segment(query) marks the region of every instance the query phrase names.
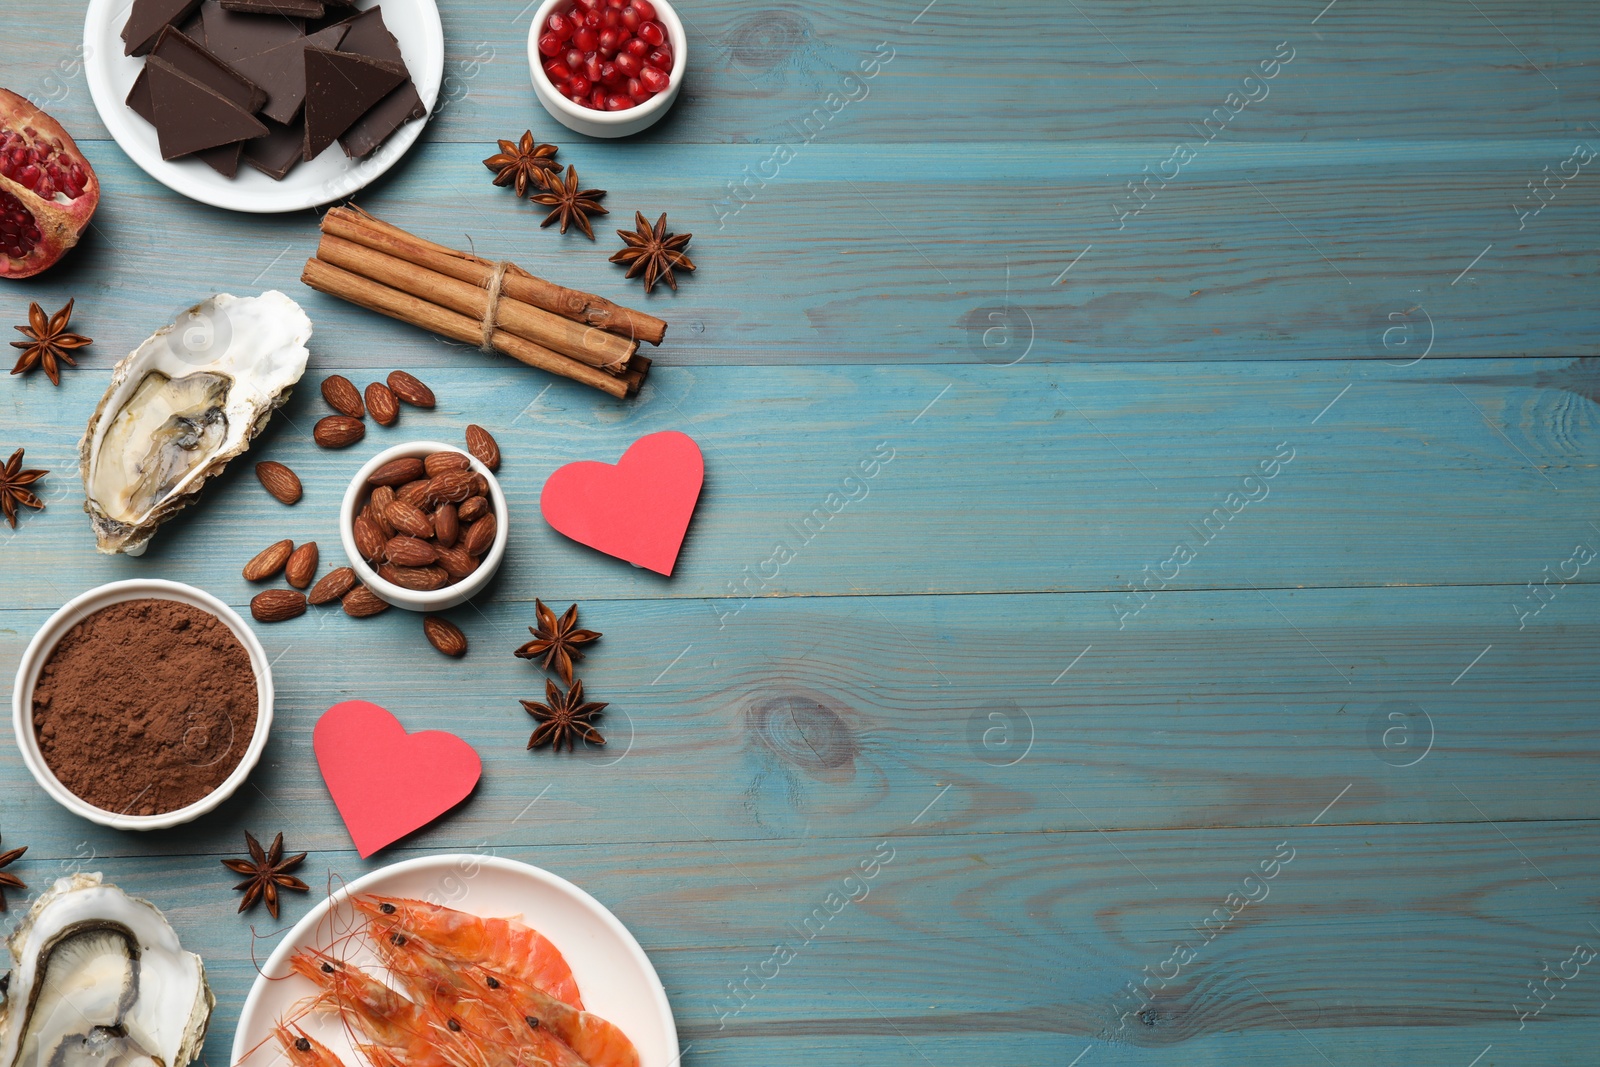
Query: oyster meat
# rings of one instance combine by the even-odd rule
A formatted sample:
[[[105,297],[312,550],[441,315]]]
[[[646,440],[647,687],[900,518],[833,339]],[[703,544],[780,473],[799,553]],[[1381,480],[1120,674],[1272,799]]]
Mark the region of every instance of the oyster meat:
[[[78,445],[86,502],[100,552],[139,555],[160,525],[197,499],[205,484],[248,448],[305,370],[312,325],[298,304],[279,291],[268,291],[254,298],[219,294],[189,309],[174,323],[160,329],[115,366],[111,383]]]
[[[130,897],[95,873],[62,878],[41,895],[7,942],[14,963],[0,1012],[0,1064],[4,1067],[185,1067],[200,1054],[214,1001],[199,957],[183,950],[173,929],[153,904]]]

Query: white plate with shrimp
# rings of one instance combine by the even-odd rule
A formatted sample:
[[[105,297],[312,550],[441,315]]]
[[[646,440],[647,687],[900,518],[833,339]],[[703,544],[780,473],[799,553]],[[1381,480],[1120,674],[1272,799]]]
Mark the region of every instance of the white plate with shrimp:
[[[583,889],[541,868],[505,859],[464,854],[405,860],[360,877],[312,908],[272,952],[245,1001],[232,1047],[231,1067],[674,1067],[680,1056],[675,1023],[662,984],[646,954],[620,920]]]

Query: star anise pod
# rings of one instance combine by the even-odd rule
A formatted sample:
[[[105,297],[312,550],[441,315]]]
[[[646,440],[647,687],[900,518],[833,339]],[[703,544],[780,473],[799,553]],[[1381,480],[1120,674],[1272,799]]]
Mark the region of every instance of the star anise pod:
[[[514,655],[520,658],[533,659],[543,654],[541,668],[548,671],[554,662],[556,671],[567,685],[573,685],[573,660],[582,660],[584,656],[577,646],[591,642],[603,636],[600,632],[576,628],[578,607],[575,603],[558,619],[553,611],[536,598],[536,611],[540,626],[528,628],[535,639],[517,649]]]
[[[45,503],[34,493],[26,487],[48,474],[47,470],[21,470],[24,448],[18,448],[4,465],[0,467],[0,511],[13,529],[17,526],[17,506],[22,505],[38,510],[44,509]]]
[[[598,214],[609,214],[607,210],[598,203],[598,199],[606,195],[606,191],[597,189],[579,189],[575,167],[568,165],[564,180],[559,174],[540,174],[539,179],[546,191],[529,197],[533,202],[553,208],[540,225],[545,226],[560,219],[560,233],[566,233],[569,223],[574,223],[591,240],[595,240],[588,216]]]
[[[53,316],[47,318],[37,301],[30,304],[29,325],[14,327],[31,340],[11,343],[12,347],[24,349],[12,371],[12,375],[25,374],[41,364],[53,384],[59,386],[60,382],[59,360],[76,367],[68,352],[91,344],[93,340],[66,331],[75,301],[70,299],[68,304]]]
[[[556,752],[565,742],[571,752],[579,739],[595,745],[605,745],[605,740],[590,722],[608,705],[603,702],[585,702],[582,680],[575,680],[564,695],[552,680],[546,679],[546,702],[520,701],[526,710],[541,723],[531,735],[527,748],[532,749],[549,743]]]
[[[636,231],[617,231],[626,246],[609,257],[611,262],[629,264],[626,278],[631,278],[643,271],[646,292],[650,293],[656,281],[664,279],[671,288],[677,288],[673,270],[680,269],[692,272],[696,269],[691,259],[682,251],[692,239],[692,234],[668,234],[666,230],[666,213],[662,214],[653,228],[641,213],[636,212]]]
[[[0,911],[4,911],[8,908],[4,892],[5,888],[25,889],[26,885],[21,879],[14,875],[0,871]],[[6,867],[22,856],[27,850],[27,846],[0,853],[0,868]]]
[[[238,911],[243,912],[263,898],[273,919],[279,918],[279,887],[300,891],[309,891],[307,884],[288,873],[298,867],[307,858],[304,852],[287,857],[283,856],[283,836],[281,832],[276,835],[269,849],[264,850],[258,841],[246,830],[245,835],[250,859],[225,859],[220,862],[233,872],[248,876],[233,888],[246,891]]]
[[[497,172],[492,184],[502,187],[513,184],[517,196],[525,196],[530,185],[541,185],[540,176],[546,171],[559,171],[559,165],[552,160],[559,150],[555,145],[536,143],[531,131],[526,131],[517,144],[507,140],[498,140],[500,152],[482,161],[485,166]]]

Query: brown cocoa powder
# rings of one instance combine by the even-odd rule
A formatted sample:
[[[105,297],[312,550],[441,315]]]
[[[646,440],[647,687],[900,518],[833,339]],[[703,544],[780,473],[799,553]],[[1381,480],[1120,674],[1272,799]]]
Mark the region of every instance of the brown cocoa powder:
[[[246,649],[225,623],[207,611],[176,601],[153,598],[119,602],[89,616],[62,636],[41,670],[33,698],[34,732],[45,762],[65,788],[96,807],[121,814],[150,815],[176,811],[205,797],[228,777],[243,758],[254,733],[258,710],[257,682]]]

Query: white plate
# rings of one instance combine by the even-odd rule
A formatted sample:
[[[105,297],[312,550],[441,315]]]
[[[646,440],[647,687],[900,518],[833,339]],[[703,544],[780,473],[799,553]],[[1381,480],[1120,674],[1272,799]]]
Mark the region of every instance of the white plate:
[[[280,183],[242,161],[235,179],[227,179],[196,159],[162,160],[155,128],[128,108],[124,102],[145,58],[124,56],[120,33],[131,5],[130,0],[90,0],[85,21],[84,42],[85,69],[91,95],[101,118],[123,151],[151,177],[185,196],[216,207],[246,212],[269,213],[307,209],[351,195],[387,171],[414,144],[428,118],[409,122],[368,158],[360,161],[347,158],[337,143],[309,162],[301,163]],[[417,89],[431,117],[443,77],[444,41],[439,12],[433,0],[381,0],[385,23],[396,38]],[[376,0],[358,0],[359,10],[379,5]]]
[[[424,857],[396,863],[357,879],[315,906],[288,934],[269,957],[245,1001],[232,1048],[230,1067],[285,1067],[289,1063],[271,1036],[271,1025],[316,989],[308,980],[290,974],[286,961],[289,954],[306,947],[327,948],[354,928],[353,908],[344,902],[350,894],[374,893],[428,900],[482,916],[518,918],[537,929],[563,953],[575,977],[585,1008],[619,1026],[639,1050],[641,1067],[672,1067],[680,1057],[675,1023],[663,987],[648,957],[623,924],[597,900],[571,882],[534,866],[500,858],[463,854]],[[308,1032],[338,1054],[347,1067],[365,1062],[353,1051],[349,1037],[335,1019],[315,1013],[300,1020]],[[379,974],[384,972],[369,949],[354,939],[337,947],[336,954]]]

